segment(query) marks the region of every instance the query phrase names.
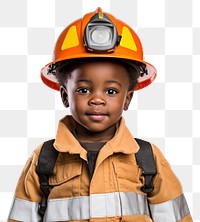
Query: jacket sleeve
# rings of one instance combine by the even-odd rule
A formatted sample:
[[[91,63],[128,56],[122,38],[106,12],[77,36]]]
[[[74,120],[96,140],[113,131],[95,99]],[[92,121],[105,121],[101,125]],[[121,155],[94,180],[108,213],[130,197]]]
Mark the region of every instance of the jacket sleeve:
[[[149,197],[149,201],[152,217],[155,222],[163,222],[167,221],[174,222],[178,221],[183,222],[191,222],[192,220],[186,200],[183,193],[181,185],[178,179],[171,169],[171,167],[167,161],[157,147],[153,145],[153,150],[156,162],[157,168],[157,174],[154,179],[154,190]]]
[[[42,193],[40,189],[39,179],[37,174],[36,171],[36,166],[38,159],[39,152],[40,148],[39,148],[34,151],[32,155],[28,160],[22,172],[17,184],[14,197],[9,216],[7,222],[18,221],[37,222],[41,221],[41,218],[38,213],[38,207],[42,197]]]

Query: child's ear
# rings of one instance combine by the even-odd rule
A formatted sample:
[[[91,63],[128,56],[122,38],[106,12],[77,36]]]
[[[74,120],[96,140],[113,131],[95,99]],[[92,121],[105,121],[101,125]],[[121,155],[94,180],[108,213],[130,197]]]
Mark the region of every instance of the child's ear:
[[[61,98],[63,103],[66,108],[70,107],[69,106],[68,98],[68,94],[67,89],[63,86],[61,86],[60,89]]]
[[[129,91],[128,91],[124,105],[124,109],[125,111],[129,109],[128,108],[132,99],[134,93],[135,92],[131,90]]]

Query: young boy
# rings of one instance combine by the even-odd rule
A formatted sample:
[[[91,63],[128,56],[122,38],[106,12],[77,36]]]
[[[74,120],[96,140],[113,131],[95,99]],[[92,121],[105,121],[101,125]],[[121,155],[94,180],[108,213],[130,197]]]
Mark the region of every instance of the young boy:
[[[42,69],[42,78],[45,84],[54,89],[59,89],[64,106],[70,108],[71,116],[66,116],[59,122],[58,129],[53,149],[58,150],[58,157],[54,167],[53,174],[49,178],[50,191],[43,219],[38,211],[43,195],[40,186],[40,180],[37,173],[38,158],[41,150],[41,145],[36,149],[26,165],[19,180],[8,221],[84,221],[149,222],[153,221],[160,222],[192,221],[180,183],[172,171],[168,163],[158,149],[152,144],[153,153],[156,163],[157,174],[154,178],[154,188],[152,192],[146,193],[142,189],[144,185],[144,178],[139,165],[137,164],[135,154],[139,151],[140,147],[127,128],[121,113],[128,108],[133,96],[133,92],[146,86],[152,82],[157,74],[154,67],[143,61],[142,47],[138,37],[131,28],[108,13],[103,13],[99,7],[96,12],[87,14],[67,27],[60,36],[56,44],[54,61],[49,64]]]

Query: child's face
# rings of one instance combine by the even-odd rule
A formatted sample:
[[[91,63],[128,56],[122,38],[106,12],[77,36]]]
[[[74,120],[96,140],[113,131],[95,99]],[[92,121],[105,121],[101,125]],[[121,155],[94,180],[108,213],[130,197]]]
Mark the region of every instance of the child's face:
[[[68,104],[73,117],[82,128],[88,131],[101,133],[104,132],[110,132],[110,128],[115,126],[122,114],[123,110],[127,110],[133,94],[133,91],[128,90],[130,82],[128,73],[125,68],[121,65],[115,63],[109,62],[104,62],[86,62],[80,65],[71,72],[71,77],[66,81],[65,87],[61,87],[61,93],[64,104]]]

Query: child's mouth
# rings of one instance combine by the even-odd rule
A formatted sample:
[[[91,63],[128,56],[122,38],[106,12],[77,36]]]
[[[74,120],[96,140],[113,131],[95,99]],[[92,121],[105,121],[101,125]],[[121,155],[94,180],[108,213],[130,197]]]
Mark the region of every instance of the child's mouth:
[[[90,120],[95,121],[101,121],[105,119],[108,115],[104,113],[88,113],[87,115]]]

